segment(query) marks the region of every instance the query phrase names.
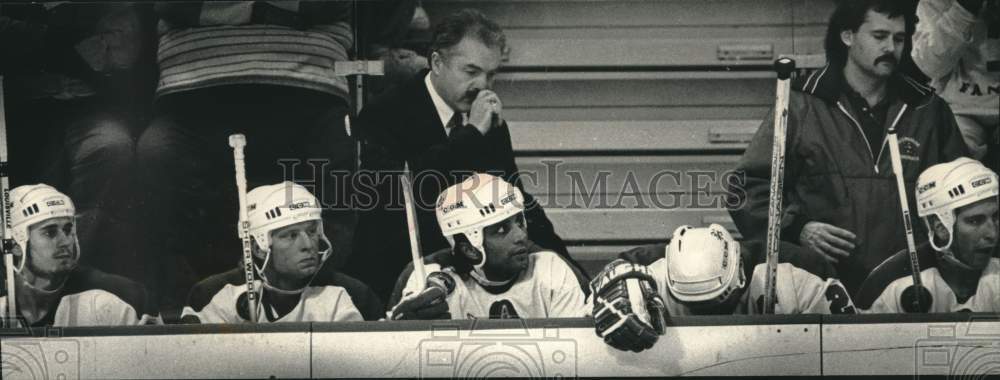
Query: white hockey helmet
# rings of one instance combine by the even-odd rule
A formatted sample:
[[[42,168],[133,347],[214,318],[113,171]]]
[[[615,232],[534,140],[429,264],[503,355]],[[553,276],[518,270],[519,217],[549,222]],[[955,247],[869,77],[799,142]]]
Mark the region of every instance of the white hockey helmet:
[[[271,250],[271,242],[270,235],[272,231],[294,224],[307,221],[318,221],[321,241],[326,244],[326,249],[321,252],[323,261],[327,258],[331,248],[331,244],[325,236],[321,217],[322,209],[317,198],[303,186],[287,181],[279,184],[259,186],[247,193],[247,215],[249,223],[249,233],[254,238],[261,250],[269,254]]]
[[[463,234],[473,246],[483,253],[481,261],[474,266],[481,267],[485,262],[485,252],[483,248],[483,228],[497,223],[524,211],[524,197],[518,188],[500,178],[488,174],[478,173],[443,191],[438,198],[436,210],[437,221],[444,236],[454,249],[455,244],[454,235]]]
[[[978,161],[963,156],[953,161],[934,165],[924,170],[918,178],[916,191],[917,213],[926,223],[931,244],[936,251],[947,251],[952,244],[956,209],[976,202],[985,199],[998,197],[998,175]],[[948,232],[948,242],[943,246],[939,246],[935,243],[933,228],[929,219],[929,215],[936,215]]]
[[[666,282],[672,295],[682,302],[698,303],[712,301],[723,303],[736,291],[744,287],[746,279],[741,263],[740,246],[725,228],[716,223],[706,228],[695,228],[685,225],[676,229],[666,252],[667,265]]]
[[[11,204],[11,219],[12,235],[15,242],[21,249],[22,253],[26,255],[28,251],[29,227],[52,218],[63,217],[75,218],[75,207],[71,199],[66,195],[46,184],[21,185],[10,191]],[[23,258],[16,269],[20,271],[27,260]],[[80,254],[78,238],[75,242],[78,258]]]

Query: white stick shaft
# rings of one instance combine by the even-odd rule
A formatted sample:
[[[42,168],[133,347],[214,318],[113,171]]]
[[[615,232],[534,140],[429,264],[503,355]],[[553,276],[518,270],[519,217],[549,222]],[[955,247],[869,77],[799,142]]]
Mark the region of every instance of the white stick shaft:
[[[418,289],[422,289],[426,288],[426,271],[423,262],[423,258],[420,252],[419,229],[417,224],[415,204],[413,197],[413,191],[408,164],[404,162],[404,172],[400,179],[403,193],[408,230],[411,250],[411,258],[413,262],[413,272],[412,276],[416,276]]]
[[[780,234],[781,214],[783,199],[783,190],[787,121],[790,90],[790,79],[779,79],[777,82],[774,115],[774,127],[771,166],[771,177],[769,195],[768,223],[766,249],[767,255],[767,276],[765,280],[765,289],[763,305],[763,314],[773,314],[776,289],[776,282]]]
[[[7,292],[7,310],[4,311],[9,327],[16,327],[17,315],[17,301],[14,274],[13,256],[12,249],[11,211],[10,186],[9,181],[8,144],[6,118],[3,94],[3,77],[0,77],[0,198],[0,208],[2,212],[2,222],[0,226],[2,239],[0,246],[4,258],[5,276],[5,284]]]
[[[911,264],[912,277],[915,286],[921,286],[919,263],[916,252],[914,235],[912,225],[912,218],[910,213],[905,185],[897,135],[895,127],[907,107],[905,103],[890,128],[887,135],[890,152],[890,157],[892,168],[896,181],[907,244],[907,248]]]
[[[5,268],[11,268],[6,270],[5,278],[6,282],[5,286],[8,291],[7,302],[6,327],[9,328],[17,328],[17,315],[15,285],[15,280],[13,274],[13,269],[14,263],[12,254],[4,254],[3,256]]]
[[[235,134],[230,136],[229,141],[231,147],[233,148],[235,172],[239,203],[239,234],[242,241],[243,249],[243,263],[247,289],[247,297],[248,315],[252,323],[257,323],[258,298],[255,291],[251,243],[249,232],[247,202],[247,188],[244,157],[245,137],[241,134]]]

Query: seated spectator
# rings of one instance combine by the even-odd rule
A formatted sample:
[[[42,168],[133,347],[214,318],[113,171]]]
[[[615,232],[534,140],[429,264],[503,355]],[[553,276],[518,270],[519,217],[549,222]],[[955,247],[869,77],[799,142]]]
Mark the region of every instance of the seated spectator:
[[[920,21],[913,36],[913,60],[922,71],[932,79],[931,84],[944,100],[948,102],[954,113],[960,130],[973,158],[982,160],[987,153],[988,146],[1000,125],[1000,31],[1000,2],[993,0],[923,0],[918,3],[917,14]]]
[[[471,173],[491,173],[520,188],[526,199],[525,212],[530,240],[556,253],[565,260],[579,277],[581,286],[586,284],[586,275],[571,258],[562,239],[558,236],[543,209],[530,194],[524,193],[514,158],[509,128],[504,118],[502,100],[492,89],[507,39],[499,26],[477,11],[465,9],[445,17],[434,29],[431,47],[430,72],[422,72],[367,104],[359,116],[358,135],[363,141],[361,156],[361,168],[382,174],[398,173],[407,163],[414,175],[414,193],[420,230],[421,251],[429,253],[449,246],[441,234],[431,210],[437,197],[446,188],[459,182]],[[355,241],[358,254],[352,256],[345,270],[369,284],[382,296],[389,294],[398,274],[410,260],[406,223],[396,176],[378,177],[366,204],[361,204]]]
[[[403,293],[403,299],[389,313],[390,319],[472,319],[549,318],[580,317],[584,315],[584,294],[571,268],[556,254],[550,251],[533,251],[527,236],[527,228],[524,216],[524,197],[518,188],[496,177],[485,174],[477,174],[447,189],[440,196],[436,213],[442,233],[452,247],[451,256],[436,257],[437,261],[426,266],[430,281],[437,281],[450,291],[443,293],[441,287],[419,288],[417,276],[409,275]]]
[[[936,313],[959,312],[1000,312],[1000,260],[994,256],[1000,227],[998,219],[998,175],[978,162],[967,158],[960,158],[951,162],[935,165],[925,170],[919,178],[917,185],[918,214],[928,226],[930,241],[917,247],[921,283],[930,297],[921,299],[920,310],[912,308],[914,296],[923,292],[914,286],[910,258],[907,251],[900,251],[881,264],[865,282],[857,299],[858,307],[869,313],[902,313],[925,312]]]
[[[107,326],[159,324],[160,319],[154,305],[142,286],[126,278],[79,265],[82,254],[76,232],[76,214],[73,200],[46,184],[18,186],[11,191],[11,224],[15,245],[13,252],[15,259],[15,296],[12,301],[6,288],[0,296],[0,310],[8,310],[7,302],[16,302],[19,320],[28,326]]]
[[[161,70],[152,124],[139,138],[137,151],[146,215],[157,215],[146,222],[145,250],[156,259],[150,282],[162,288],[164,317],[177,318],[185,295],[195,281],[228,269],[240,254],[239,241],[235,234],[237,199],[233,182],[232,149],[226,144],[228,135],[237,132],[246,134],[246,174],[250,188],[292,179],[311,187],[326,207],[324,225],[339,259],[349,254],[354,216],[343,197],[347,196],[335,174],[353,170],[355,145],[346,134],[344,120],[349,111],[347,78],[335,75],[334,62],[347,60],[353,32],[349,24],[352,2],[340,1],[239,2],[187,1],[157,3],[156,9],[161,19],[158,59]]]
[[[592,297],[596,297],[596,302],[591,301],[597,332],[611,347],[638,352],[651,347],[656,341],[657,332],[662,333],[662,315],[675,316],[723,314],[763,314],[763,300],[767,274],[766,256],[761,254],[755,265],[743,265],[744,257],[752,258],[749,246],[735,241],[725,228],[714,224],[707,228],[678,227],[668,245],[659,244],[638,247],[622,253],[619,259],[609,264],[592,282]],[[856,312],[850,297],[836,276],[831,264],[814,252],[788,243],[782,243],[776,277],[774,314],[852,314]],[[628,279],[639,279],[639,287],[627,287]],[[747,271],[753,271],[747,283]]]
[[[257,294],[257,322],[328,322],[376,320],[382,317],[383,307],[368,287],[354,279],[338,273],[327,276],[318,276],[332,253],[332,247],[324,232],[319,200],[304,187],[290,182],[258,187],[247,194],[249,230],[251,236],[254,272],[261,279],[254,282],[254,289]],[[238,323],[250,321],[245,273],[241,265],[226,272],[211,276],[195,285],[191,292],[188,305],[183,312],[182,321],[189,323]]]
[[[384,75],[367,78],[365,91],[370,95],[377,95],[395,86],[403,84],[422,71],[428,69],[427,46],[430,41],[430,22],[427,14],[417,0],[369,0],[358,3],[358,15],[356,21],[361,28],[358,32],[358,43],[365,50],[361,53],[369,59],[380,60],[384,63]]]
[[[45,1],[41,2],[4,2],[0,7],[0,73],[2,77],[12,186],[41,182],[48,183],[73,197],[78,207],[78,233],[82,248],[91,253],[83,258],[85,264],[116,270],[123,274],[137,264],[121,262],[132,254],[110,251],[131,245],[128,239],[135,234],[127,229],[127,205],[120,201],[127,193],[128,177],[134,157],[134,132],[144,121],[156,75],[152,57],[151,7],[121,2],[87,2]]]

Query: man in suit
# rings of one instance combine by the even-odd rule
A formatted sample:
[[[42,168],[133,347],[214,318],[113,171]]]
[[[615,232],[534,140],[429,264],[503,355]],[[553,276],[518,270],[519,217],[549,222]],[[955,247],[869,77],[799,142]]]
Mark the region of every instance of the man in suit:
[[[447,16],[434,29],[431,46],[430,72],[424,72],[366,105],[359,117],[359,135],[362,142],[362,174],[354,184],[357,190],[354,205],[360,212],[355,238],[355,252],[344,271],[366,282],[382,297],[388,296],[398,275],[410,258],[405,215],[397,175],[406,161],[413,174],[414,192],[422,253],[430,253],[448,246],[435,220],[435,200],[444,189],[477,172],[494,174],[523,189],[514,158],[509,129],[502,117],[503,105],[498,95],[491,90],[505,44],[505,37],[499,26],[477,11],[466,9]],[[557,235],[542,209],[529,194],[525,194],[529,238],[540,246],[553,250],[570,263],[583,285],[586,278],[581,269],[570,259],[564,243]]]

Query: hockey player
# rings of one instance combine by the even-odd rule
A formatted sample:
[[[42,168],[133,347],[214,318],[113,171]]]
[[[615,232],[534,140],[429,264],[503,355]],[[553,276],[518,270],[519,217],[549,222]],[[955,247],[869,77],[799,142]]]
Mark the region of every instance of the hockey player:
[[[450,294],[432,289],[418,289],[416,276],[404,274],[407,278],[402,300],[389,314],[392,319],[465,319],[488,318],[492,319],[581,317],[585,315],[584,294],[573,271],[560,256],[550,251],[532,249],[533,245],[527,238],[523,196],[518,188],[497,177],[486,174],[477,174],[447,189],[439,196],[436,209],[437,222],[452,248],[450,254],[432,256],[425,269],[436,282],[446,284]]]
[[[15,299],[20,321],[29,326],[109,326],[155,324],[162,323],[154,305],[142,286],[132,280],[78,265],[81,254],[76,231],[76,210],[71,198],[44,184],[16,186],[10,193],[12,234],[15,242],[13,250],[15,259]],[[8,292],[6,288],[0,296],[0,308],[7,310]]]
[[[384,309],[379,301],[367,286],[343,274],[322,270],[332,248],[323,231],[320,202],[303,186],[288,181],[279,184],[260,186],[247,193],[249,230],[253,241],[252,247],[255,273],[261,279],[256,281],[254,288],[258,293],[258,322],[328,322],[372,320],[380,318]],[[190,294],[188,304],[182,311],[182,323],[239,323],[249,321],[247,304],[246,279],[242,268],[235,268],[229,271],[211,276],[195,285]]]
[[[743,245],[735,241],[727,230],[719,225],[713,224],[707,228],[678,227],[669,244],[639,247],[622,254],[621,258],[608,265],[591,283],[592,291],[596,298],[592,308],[597,334],[613,347],[637,352],[652,347],[663,328],[662,315],[678,316],[720,314],[760,314],[763,309],[763,296],[767,264],[754,265],[748,286],[743,259]],[[831,265],[816,253],[785,242],[779,254],[775,312],[779,314],[854,314],[855,309],[843,285],[836,279]],[[629,279],[637,279],[632,286]]]
[[[928,310],[910,310],[910,304],[902,299],[911,297],[906,293],[915,291],[907,251],[899,252],[877,267],[865,282],[858,297],[858,305],[864,312],[873,313],[929,312],[940,313],[963,311],[980,312],[1000,312],[1000,260],[994,255],[998,241],[998,175],[977,161],[963,157],[947,163],[937,164],[926,169],[920,176],[917,183],[917,212],[927,226],[930,241],[916,248],[922,284],[931,294],[931,303],[921,306]]]

